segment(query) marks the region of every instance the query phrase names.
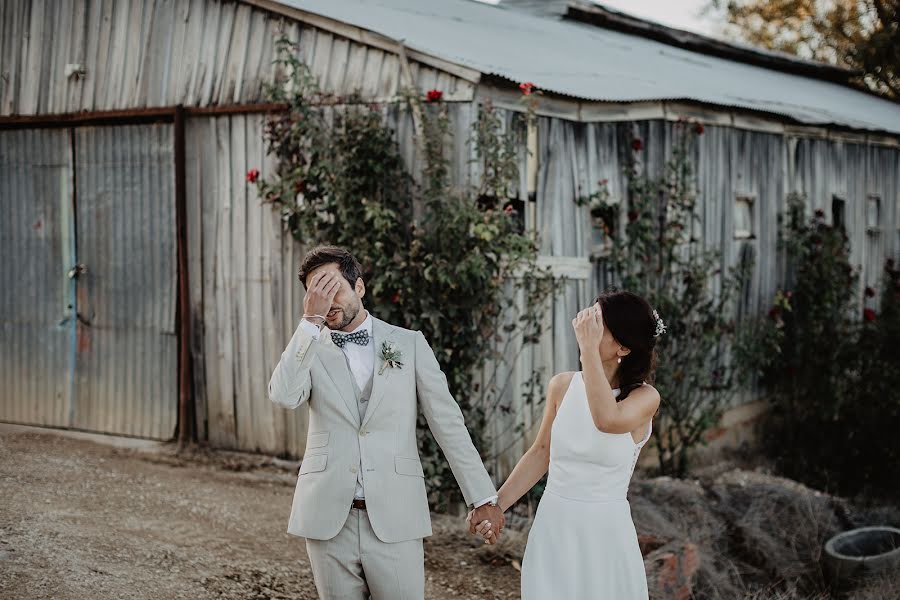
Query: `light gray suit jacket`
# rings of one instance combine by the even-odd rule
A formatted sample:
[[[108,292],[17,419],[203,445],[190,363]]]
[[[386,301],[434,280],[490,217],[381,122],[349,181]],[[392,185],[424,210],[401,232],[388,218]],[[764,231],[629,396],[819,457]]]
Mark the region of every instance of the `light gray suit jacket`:
[[[375,358],[373,386],[368,408],[361,423],[350,370],[342,352],[332,341],[327,327],[315,341],[301,326],[297,328],[274,371],[268,386],[269,399],[290,409],[309,403],[309,423],[306,447],[294,494],[288,533],[317,540],[329,540],[340,532],[349,514],[356,487],[358,467],[362,464],[368,517],[379,540],[391,543],[426,537],[432,534],[423,470],[418,453],[416,431],[417,414],[420,409],[448,461],[468,505],[497,494],[495,489],[471,440],[460,409],[448,389],[446,378],[422,333],[396,327],[373,317],[373,330]],[[401,353],[402,368],[382,368],[381,349],[384,341],[392,342]]]

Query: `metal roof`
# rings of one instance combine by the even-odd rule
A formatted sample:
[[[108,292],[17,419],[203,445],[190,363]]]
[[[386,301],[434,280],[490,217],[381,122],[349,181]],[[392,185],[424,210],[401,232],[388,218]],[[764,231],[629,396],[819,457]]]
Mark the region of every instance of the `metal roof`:
[[[834,124],[852,128],[900,134],[900,105],[838,84],[692,52],[649,39],[571,21],[550,19],[470,0],[278,0],[281,4],[340,21],[402,41],[408,47],[489,74],[517,82],[530,81],[543,90],[587,100],[625,102],[660,100],[687,100],[778,114],[812,126]]]

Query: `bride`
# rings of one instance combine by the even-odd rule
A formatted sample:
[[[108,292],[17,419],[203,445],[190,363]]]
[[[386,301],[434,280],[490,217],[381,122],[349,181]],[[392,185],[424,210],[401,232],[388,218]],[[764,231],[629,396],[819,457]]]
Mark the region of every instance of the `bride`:
[[[528,537],[522,568],[521,593],[522,600],[545,600],[549,598],[623,600],[648,599],[646,575],[626,493],[640,451],[649,439],[661,396],[651,385],[655,363],[655,339],[666,327],[644,299],[627,291],[611,291],[599,296],[592,306],[580,312],[572,322],[580,351],[582,371],[556,374],[549,382],[544,417],[533,446],[524,454],[498,493],[498,503],[505,512],[549,471],[549,477]],[[470,523],[470,529],[491,541],[490,522]]]

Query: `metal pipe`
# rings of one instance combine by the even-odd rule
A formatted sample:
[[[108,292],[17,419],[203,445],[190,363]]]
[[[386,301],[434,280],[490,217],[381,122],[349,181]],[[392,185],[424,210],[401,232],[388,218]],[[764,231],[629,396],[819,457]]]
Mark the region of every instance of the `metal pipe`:
[[[22,115],[0,116],[0,130],[8,129],[37,128],[82,125],[108,125],[165,122],[173,122],[175,111],[180,110],[188,116],[250,114],[285,111],[289,106],[281,103],[258,103],[254,104],[238,104],[203,107],[171,107],[139,108],[123,110],[103,111],[40,115]]]

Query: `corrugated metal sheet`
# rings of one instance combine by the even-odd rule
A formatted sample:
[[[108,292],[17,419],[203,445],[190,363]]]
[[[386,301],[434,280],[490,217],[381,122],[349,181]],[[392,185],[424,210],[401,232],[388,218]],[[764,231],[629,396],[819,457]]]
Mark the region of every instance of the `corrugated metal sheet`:
[[[0,56],[4,57],[0,82],[0,115],[31,115],[183,105],[200,107],[266,101],[262,84],[275,76],[275,41],[283,34],[294,41],[302,39],[305,58],[327,91],[344,96],[358,91],[370,99],[381,101],[394,97],[402,84],[398,54],[361,44],[238,2],[218,0],[81,0],[77,2],[49,2],[45,0],[6,0],[0,4]],[[411,61],[410,69],[421,90],[439,86],[450,97],[472,98],[473,84]],[[66,77],[66,65],[82,65],[86,75]]]
[[[143,437],[167,439],[174,434],[177,412],[177,339],[175,333],[176,266],[173,137],[171,124],[84,128],[76,130],[77,245],[78,259],[88,270],[78,281],[78,309],[84,321],[78,323],[74,423],[75,428]]]
[[[269,205],[263,205],[244,177],[249,168],[259,168],[262,177],[267,177],[275,165],[265,155],[262,135],[264,119],[263,115],[197,118],[187,122],[186,139],[189,241],[194,331],[201,332],[194,344],[195,388],[197,402],[205,407],[205,434],[215,446],[279,453],[302,454],[307,422],[305,410],[287,411],[273,405],[267,398],[267,381],[302,312],[303,291],[294,274],[301,258],[299,244],[282,228],[279,213]]]
[[[838,124],[859,129],[900,133],[900,105],[843,86],[686,51],[651,40],[568,21],[549,19],[468,0],[279,0],[282,4],[337,20],[404,41],[409,47],[485,73],[501,76],[516,82],[531,81],[542,89],[589,100],[627,102],[649,100],[688,99],[720,106],[737,107],[782,115],[806,124]]]
[[[264,178],[276,167],[265,153],[263,135],[264,115],[235,116],[193,118],[188,123],[186,140],[190,271],[193,330],[198,333],[192,343],[195,374],[195,393],[200,410],[198,422],[205,423],[201,433],[217,446],[298,456],[303,452],[307,422],[306,410],[287,411],[273,405],[267,398],[267,381],[302,314],[303,290],[295,275],[305,249],[284,230],[277,209],[261,204],[254,187],[247,184],[245,174],[251,168],[258,168]],[[395,105],[382,107],[388,124],[396,131],[404,158],[411,164],[418,160],[411,114]],[[451,176],[457,181],[467,181],[472,147],[459,142],[451,154]],[[468,103],[448,106],[450,121],[465,141],[473,108]]]
[[[4,281],[0,288],[0,420],[39,425],[68,426],[69,418],[74,331],[73,312],[68,308],[73,300],[74,286],[66,277],[66,270],[72,259],[69,132],[65,130],[0,131],[0,245],[4,269]]]
[[[79,337],[54,328],[70,287],[54,278],[75,260],[70,245],[68,132],[0,132],[0,205],[10,217],[1,223],[3,257],[12,256],[14,280],[32,282],[37,300],[10,285],[3,289],[0,419],[169,438],[175,423],[174,250],[170,125],[77,130],[79,260],[89,267],[78,299],[90,326],[79,326]],[[301,45],[303,57],[328,90],[343,95],[358,89],[370,99],[392,99],[403,85],[398,55],[303,23],[285,22],[243,3],[200,0],[46,2],[39,0],[13,0],[0,4],[0,52],[7,57],[0,80],[0,113],[47,113],[183,104],[192,105],[258,101],[280,26]],[[303,292],[294,275],[304,248],[283,231],[276,212],[261,203],[244,179],[248,168],[259,168],[264,176],[275,167],[264,151],[262,116],[195,117],[187,122],[187,202],[195,390],[201,433],[217,446],[299,455],[303,450],[307,416],[273,407],[266,397],[266,382],[301,313]],[[760,101],[736,105],[779,113],[802,120],[887,129],[883,102],[836,86],[694,55],[645,40],[569,23],[554,23],[468,2],[429,3],[388,0],[365,4],[343,2],[285,2],[391,35],[423,51],[513,79],[532,79],[541,87],[588,98],[632,100],[689,88],[698,101],[734,105],[725,95],[756,86]],[[897,198],[900,191],[900,156],[896,149],[708,125],[696,148],[703,241],[732,260],[751,252],[759,262],[744,307],[752,312],[771,294],[778,277],[775,216],[789,190],[806,191],[813,207],[829,209],[832,193],[848,201],[848,230],[856,261],[869,265],[865,281],[885,254],[899,251]],[[660,120],[583,123],[544,117],[539,120],[536,223],[545,255],[561,262],[589,261],[593,235],[587,208],[574,205],[575,197],[595,191],[599,179],[609,179],[613,195],[624,199],[626,184],[622,172],[634,136],[644,140],[643,163],[658,173],[672,147],[672,124]],[[540,419],[541,403],[526,406],[521,387],[535,368],[549,375],[579,366],[569,319],[610,282],[600,265],[587,278],[569,280],[549,311],[543,343],[517,357],[503,401],[510,408],[493,421],[495,473],[503,477],[523,451],[528,439],[513,439],[519,429],[532,430]],[[449,152],[452,182],[463,185],[479,180],[472,147],[465,144],[478,107],[472,102],[447,104],[455,142]],[[420,89],[438,88],[459,99],[472,98],[472,84],[414,62],[409,66]],[[393,104],[382,108],[409,166],[420,161],[411,115]],[[734,195],[754,196],[755,239],[734,240]],[[882,197],[883,236],[866,233],[864,205],[868,193]],[[85,63],[88,77],[68,80],[59,74],[67,62]],[[30,229],[41,217],[45,230]],[[17,323],[40,324],[26,331]],[[47,374],[65,373],[58,382]]]
[[[219,446],[301,455],[306,423],[304,411],[289,412],[272,407],[265,396],[265,382],[295,326],[302,307],[303,290],[294,277],[304,248],[283,231],[275,213],[257,199],[243,178],[248,168],[259,168],[265,176],[275,166],[264,156],[261,115],[192,119],[188,128],[191,270],[194,328],[203,333],[194,350],[199,405],[207,407],[208,439]],[[830,203],[828,189],[854,197],[855,206],[863,201],[865,189],[896,199],[900,174],[897,150],[826,140],[797,139],[781,134],[745,131],[721,126],[708,126],[693,150],[700,194],[698,210],[703,222],[697,233],[707,247],[722,249],[725,264],[734,264],[742,253],[751,253],[758,262],[741,306],[745,313],[758,311],[769,302],[780,276],[777,252],[777,216],[788,190],[806,191],[814,208]],[[552,260],[588,262],[594,242],[587,208],[575,205],[575,197],[596,191],[600,179],[608,179],[613,196],[625,200],[627,185],[622,169],[632,154],[631,142],[636,136],[645,142],[640,159],[652,172],[660,172],[674,142],[674,124],[663,121],[581,123],[541,117],[539,134],[536,226],[542,238],[544,255]],[[548,314],[543,343],[520,354],[516,343],[509,348],[510,365],[502,367],[497,379],[511,381],[494,412],[491,430],[492,473],[507,474],[530,441],[529,435],[539,423],[543,390],[539,391],[536,404],[526,402],[524,385],[534,370],[542,372],[544,385],[553,373],[578,368],[577,346],[571,332],[570,317],[612,281],[599,265],[586,279],[569,279]],[[470,163],[472,148],[463,143],[475,114],[471,104],[449,105],[455,136],[451,152],[452,182],[462,186],[477,176],[477,164]],[[387,122],[396,130],[402,153],[411,165],[418,160],[410,114],[393,107],[384,107]],[[753,197],[753,239],[734,239],[734,207],[737,194]],[[862,257],[866,242],[865,231],[851,228],[851,242]],[[884,223],[896,222],[896,208],[885,208]],[[520,167],[524,172],[526,156],[522,154]],[[739,401],[754,399],[748,392]],[[883,261],[884,253],[869,260]]]

